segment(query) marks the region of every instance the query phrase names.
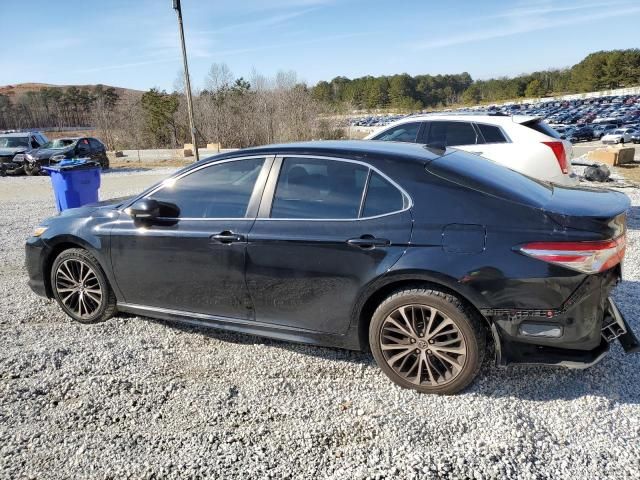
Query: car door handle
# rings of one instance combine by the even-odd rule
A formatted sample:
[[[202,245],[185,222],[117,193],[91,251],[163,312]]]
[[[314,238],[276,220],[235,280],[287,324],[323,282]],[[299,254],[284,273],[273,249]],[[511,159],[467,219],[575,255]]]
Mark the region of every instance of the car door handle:
[[[245,240],[245,235],[236,234],[230,231],[223,231],[210,237],[212,241],[220,243],[227,244],[238,242],[241,242]]]
[[[348,245],[365,249],[372,249],[378,247],[388,246],[392,243],[389,239],[377,238],[371,235],[362,235],[361,237],[357,238],[348,239],[347,242]]]

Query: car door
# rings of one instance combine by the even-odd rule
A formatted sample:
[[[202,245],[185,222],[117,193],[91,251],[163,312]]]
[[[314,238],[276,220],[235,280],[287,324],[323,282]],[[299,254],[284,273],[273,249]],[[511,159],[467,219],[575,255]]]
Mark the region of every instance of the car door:
[[[103,159],[103,153],[105,149],[102,143],[97,140],[91,137],[89,140],[91,148],[91,159],[97,162],[101,163]]]
[[[158,219],[144,224],[134,221],[124,210],[111,232],[111,256],[114,275],[121,294],[127,304],[246,320],[253,318],[252,304],[246,288],[244,276],[247,235],[254,220],[272,158],[263,156],[229,160],[207,164],[164,182],[144,197],[158,201],[162,207]]]
[[[75,150],[75,158],[91,158],[91,147],[88,138],[83,138],[78,140]]]
[[[248,289],[254,304],[256,321],[311,331],[341,334],[347,330],[356,301],[364,286],[383,274],[399,260],[409,243],[412,225],[409,196],[397,185],[381,172],[364,163],[341,159],[306,156],[276,158],[266,186],[258,217],[249,234],[246,275]]]

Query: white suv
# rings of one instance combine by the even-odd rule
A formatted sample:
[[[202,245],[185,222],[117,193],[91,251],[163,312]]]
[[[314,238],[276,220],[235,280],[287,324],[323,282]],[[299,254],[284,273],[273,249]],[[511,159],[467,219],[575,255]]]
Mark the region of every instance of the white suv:
[[[573,148],[571,142],[562,139],[548,124],[538,117],[516,115],[512,116],[496,114],[427,114],[407,117],[372,133],[365,139],[376,140],[421,143],[437,147],[452,147],[474,153],[532,177],[561,185],[577,185],[578,177],[572,173],[571,159],[573,155]]]

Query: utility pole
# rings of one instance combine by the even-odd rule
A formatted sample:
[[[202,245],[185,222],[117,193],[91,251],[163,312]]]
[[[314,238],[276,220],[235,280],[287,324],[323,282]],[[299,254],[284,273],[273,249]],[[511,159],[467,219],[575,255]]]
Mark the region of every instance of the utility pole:
[[[194,122],[192,98],[189,72],[188,67],[187,56],[184,35],[183,24],[180,0],[173,0],[173,7],[176,12],[178,21],[183,58],[185,81],[185,86],[187,99],[188,113],[192,143],[194,149],[195,161],[199,161],[199,156],[198,147],[196,141],[196,130]]]

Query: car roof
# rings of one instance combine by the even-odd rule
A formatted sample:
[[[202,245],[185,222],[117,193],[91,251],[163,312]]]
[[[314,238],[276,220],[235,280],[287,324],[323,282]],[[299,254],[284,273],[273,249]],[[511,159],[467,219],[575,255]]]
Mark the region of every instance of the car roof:
[[[498,124],[500,125],[516,123],[520,124],[540,119],[540,116],[524,115],[513,115],[481,113],[469,112],[455,112],[449,113],[446,112],[442,113],[431,113],[408,116],[390,124],[387,127],[415,121],[436,120],[465,121],[470,121],[484,123]]]
[[[0,133],[0,136],[5,137],[23,137],[31,135],[40,132],[12,132],[10,133]]]
[[[267,155],[274,154],[335,156],[356,159],[370,157],[393,157],[422,162],[428,162],[452,152],[452,149],[442,150],[433,149],[419,144],[399,142],[386,142],[366,140],[320,140],[315,141],[268,145],[239,150],[214,157],[216,160],[241,156],[263,154]]]

